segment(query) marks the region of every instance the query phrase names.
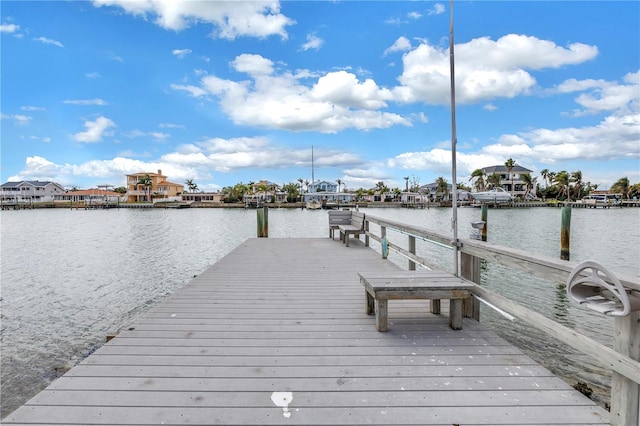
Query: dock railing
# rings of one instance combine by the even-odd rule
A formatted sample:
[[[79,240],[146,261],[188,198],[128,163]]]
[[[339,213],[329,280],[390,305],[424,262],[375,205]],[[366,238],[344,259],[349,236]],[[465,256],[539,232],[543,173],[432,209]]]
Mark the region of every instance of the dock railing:
[[[495,245],[472,239],[459,239],[460,267],[459,276],[476,284],[473,291],[473,304],[465,308],[465,315],[479,320],[480,312],[479,306],[482,301],[506,316],[533,327],[591,357],[612,373],[611,400],[611,424],[620,426],[639,425],[640,384],[640,312],[632,312],[629,316],[615,318],[613,349],[573,330],[481,285],[481,260],[491,262],[564,285],[577,264],[571,262],[533,254],[509,247]],[[365,244],[369,247],[371,238],[380,244],[383,259],[391,250],[408,259],[408,270],[415,270],[417,264],[429,268],[443,268],[416,254],[416,239],[427,241],[453,250],[452,236],[420,227],[377,217],[367,214],[365,220]],[[640,293],[640,281],[633,277],[617,275],[618,279],[628,292]],[[405,236],[407,244],[403,247],[390,241],[387,236],[388,229]]]

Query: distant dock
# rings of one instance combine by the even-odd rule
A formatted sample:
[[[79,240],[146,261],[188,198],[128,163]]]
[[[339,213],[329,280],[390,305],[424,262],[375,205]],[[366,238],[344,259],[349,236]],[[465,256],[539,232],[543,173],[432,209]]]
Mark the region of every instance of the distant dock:
[[[260,238],[247,240],[162,303],[149,310],[94,353],[2,421],[2,425],[210,424],[328,424],[337,425],[360,424],[529,424],[609,424],[609,413],[473,319],[465,317],[463,330],[455,331],[449,329],[445,303],[443,315],[432,315],[424,301],[389,301],[390,329],[385,333],[376,332],[374,318],[365,314],[365,295],[357,274],[360,270],[373,274],[400,270],[362,242],[354,241],[349,248],[329,238],[293,239]]]

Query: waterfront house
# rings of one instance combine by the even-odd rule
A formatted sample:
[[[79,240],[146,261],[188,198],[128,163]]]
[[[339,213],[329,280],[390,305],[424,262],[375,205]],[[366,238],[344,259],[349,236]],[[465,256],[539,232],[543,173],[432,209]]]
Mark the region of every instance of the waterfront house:
[[[505,165],[498,165],[482,168],[484,175],[488,176],[497,173],[500,177],[500,186],[515,197],[524,197],[527,189],[523,176],[527,175],[531,175],[532,171],[516,164],[511,170],[511,174]]]
[[[303,200],[305,203],[313,201],[320,201],[323,205],[330,204],[348,204],[353,203],[355,198],[355,194],[347,192],[334,192],[336,191],[328,192],[322,191],[320,192],[309,192],[303,194]],[[337,184],[336,187],[337,190]]]
[[[307,203],[315,201],[321,202],[323,206],[343,204],[349,204],[353,202],[354,196],[353,194],[345,192],[338,192],[338,184],[326,181],[319,181],[313,183],[308,186],[308,192],[303,194],[303,201]]]
[[[319,192],[330,192],[334,193],[338,191],[338,185],[335,183],[330,182],[326,181],[319,181],[309,185],[309,187],[308,191],[312,193]]]
[[[429,200],[427,195],[421,193],[411,192],[402,192],[401,197],[401,205],[418,205],[426,203]]]
[[[120,193],[101,189],[92,188],[92,189],[69,191],[64,192],[66,193],[55,195],[54,202],[59,203],[83,203],[88,206],[113,205],[118,204],[122,196]]]
[[[190,203],[217,204],[222,203],[224,197],[224,193],[220,192],[197,192],[195,193],[189,192],[182,194],[182,200]]]
[[[44,202],[50,202],[54,201],[55,196],[65,193],[65,188],[55,182],[47,181],[39,181],[27,181],[7,182],[2,184],[0,196],[3,203],[21,203]]]
[[[151,202],[155,199],[161,198],[166,201],[180,201],[181,197],[184,192],[184,185],[167,181],[167,176],[163,175],[161,169],[156,173],[144,172],[126,175],[127,183],[127,192],[125,198],[127,202]],[[141,184],[146,176],[149,176],[151,182],[150,186]]]

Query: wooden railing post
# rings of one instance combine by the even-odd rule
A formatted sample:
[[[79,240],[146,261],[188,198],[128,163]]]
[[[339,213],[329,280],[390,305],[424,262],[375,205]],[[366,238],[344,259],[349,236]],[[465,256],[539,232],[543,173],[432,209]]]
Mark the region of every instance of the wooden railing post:
[[[386,246],[386,228],[385,226],[381,226],[380,234],[381,242],[381,247],[382,257],[383,259],[387,259]]]
[[[415,236],[409,235],[408,240],[408,250],[411,254],[415,254],[416,252],[416,241]],[[408,263],[408,269],[413,271],[416,270],[416,264],[414,261],[410,259]]]
[[[611,398],[611,424],[615,426],[639,425],[639,399],[640,395],[639,390],[640,385],[632,380],[614,371],[613,370],[612,375]],[[640,312],[633,312],[625,317],[618,317],[615,319],[614,342],[613,346],[614,350],[635,360],[640,361]]]
[[[481,259],[472,255],[465,253],[461,253],[461,276],[464,278],[477,284],[481,284]],[[465,304],[464,308],[464,316],[473,318],[479,321],[480,311],[480,302],[473,296],[471,304]]]
[[[366,220],[366,215],[365,217],[364,227],[365,231],[365,246],[368,247],[369,247],[370,240],[369,239],[369,222],[370,221]]]

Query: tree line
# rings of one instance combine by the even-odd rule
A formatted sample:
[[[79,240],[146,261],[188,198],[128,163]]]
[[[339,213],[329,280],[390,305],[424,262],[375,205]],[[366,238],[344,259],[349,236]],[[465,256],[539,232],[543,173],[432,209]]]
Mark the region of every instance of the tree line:
[[[537,178],[528,174],[521,174],[519,180],[523,182],[524,198],[527,199],[530,195],[536,198],[564,200],[577,200],[598,189],[599,185],[588,181],[584,182],[582,171],[568,172],[564,170],[555,172],[545,168],[540,171],[539,177],[543,179],[544,187]],[[300,178],[295,182],[279,185],[274,183],[258,182],[240,183],[222,188],[224,202],[233,203],[242,201],[245,195],[259,193],[272,196],[273,201],[279,191],[287,194],[286,198],[288,202],[300,201],[303,194],[309,191],[310,181]],[[486,174],[482,169],[476,169],[471,174],[469,180],[471,187],[461,183],[456,184],[459,190],[474,191],[483,191],[500,186],[503,179],[499,173]],[[379,181],[373,188],[360,188],[349,191],[355,195],[356,200],[363,200],[365,196],[376,197],[378,201],[399,201],[403,190],[398,187],[389,188],[383,181]],[[449,184],[445,178],[441,176],[435,180],[435,193],[422,190],[419,177],[414,176],[405,178],[405,192],[425,193],[437,199],[447,198],[450,192]],[[621,177],[610,187],[609,192],[619,194],[626,199],[636,198],[640,200],[640,183],[631,184],[627,177]],[[512,189],[514,188],[514,175],[513,170],[517,164],[513,159],[509,158],[505,163]],[[184,182],[190,192],[198,192],[198,186],[191,178]],[[345,182],[340,179],[336,179],[339,193]]]

